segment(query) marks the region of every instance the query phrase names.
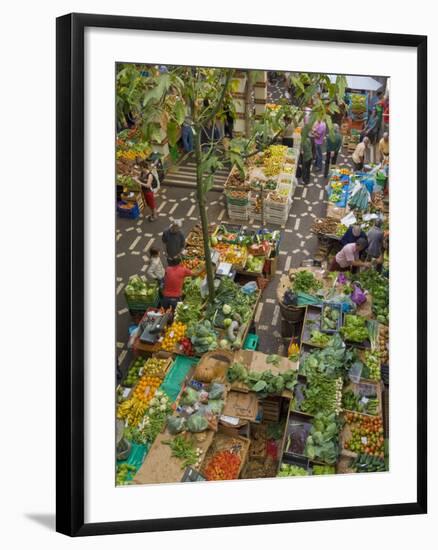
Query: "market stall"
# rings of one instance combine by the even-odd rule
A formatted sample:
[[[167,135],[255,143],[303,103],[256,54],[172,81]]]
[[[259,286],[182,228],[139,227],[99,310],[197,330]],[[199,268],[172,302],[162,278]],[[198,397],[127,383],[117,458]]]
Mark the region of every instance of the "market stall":
[[[159,214],[181,216],[185,241],[181,262],[192,274],[185,271],[181,299],[174,309],[161,307],[159,285],[146,279],[148,258],[144,257],[118,280],[119,315],[126,323],[117,344],[122,364],[118,370],[116,484],[173,483],[387,471],[388,467],[389,303],[389,250],[366,259],[366,249],[360,244],[363,257],[337,265],[343,272],[328,272],[329,261],[340,248],[343,235],[355,224],[367,234],[376,221],[389,239],[387,185],[388,165],[367,165],[359,173],[347,162],[332,167],[328,181],[316,171],[311,183],[295,203],[301,134],[295,131],[292,148],[275,142],[252,155],[235,157],[223,189],[229,221],[224,224],[222,202],[205,197],[208,208],[192,226],[194,206],[181,188]],[[143,198],[135,178],[137,154],[147,159],[149,152],[134,149],[131,133],[119,136],[117,163],[117,195],[120,218],[140,216]],[[348,94],[348,111],[341,128],[347,147],[355,148],[368,115],[368,96],[354,91]],[[134,249],[139,238],[134,234],[117,256],[133,263],[142,253]],[[154,239],[149,232],[143,250],[162,245],[159,237],[162,228],[158,217]],[[127,233],[144,231],[142,220],[135,225],[118,218]],[[189,179],[199,159],[192,158],[186,168]],[[210,254],[212,269],[207,276],[206,254]],[[320,249],[316,252],[312,235],[317,235]],[[310,100],[307,114],[311,117],[314,106]],[[281,130],[267,133],[280,139]],[[126,273],[144,273],[127,279]],[[127,333],[127,344],[120,341]]]
[[[300,136],[298,133],[294,138],[294,147],[290,148],[280,145],[272,145],[263,152],[248,158],[242,173],[235,165],[230,173],[224,188],[227,204],[228,214],[231,220],[240,221],[260,222],[270,224],[284,226],[287,220],[291,206],[296,185],[296,173],[300,149]]]

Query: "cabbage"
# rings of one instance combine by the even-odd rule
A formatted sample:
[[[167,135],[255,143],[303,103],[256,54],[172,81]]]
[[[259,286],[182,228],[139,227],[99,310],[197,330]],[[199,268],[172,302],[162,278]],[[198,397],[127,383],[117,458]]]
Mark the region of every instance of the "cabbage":
[[[226,304],[224,304],[222,310],[225,315],[229,315],[231,313],[232,309],[230,305]]]
[[[220,348],[225,349],[227,349],[229,347],[228,342],[226,339],[222,339],[219,343]]]
[[[225,318],[223,322],[224,327],[226,328],[230,326],[232,322],[232,319],[230,318]]]

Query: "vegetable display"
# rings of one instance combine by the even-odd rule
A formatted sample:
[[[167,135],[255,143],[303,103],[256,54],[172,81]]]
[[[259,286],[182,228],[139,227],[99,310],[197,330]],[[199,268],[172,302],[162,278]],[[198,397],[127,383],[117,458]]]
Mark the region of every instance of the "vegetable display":
[[[324,331],[332,332],[337,330],[340,317],[340,308],[333,307],[329,304],[324,304],[322,312],[321,325],[321,329]]]
[[[345,420],[350,424],[351,436],[348,440],[344,442],[344,448],[360,454],[363,453],[384,459],[384,439],[383,420],[379,417],[364,416],[358,413],[345,413]]]
[[[334,413],[327,415],[323,413],[317,413],[306,442],[305,453],[311,460],[316,459],[329,464],[334,464],[339,456],[339,445],[338,441],[339,435],[339,423]]]
[[[351,111],[357,114],[361,114],[366,112],[366,96],[361,94],[351,94]]]
[[[337,473],[334,466],[324,465],[318,465],[314,464],[312,468],[312,474],[315,475],[329,475]]]
[[[154,397],[151,401],[143,419],[139,425],[139,429],[143,443],[152,443],[165,426],[167,417],[172,412],[171,402],[168,396],[163,391],[157,391]]]
[[[365,361],[366,375],[363,377],[376,381],[381,381],[380,359],[380,355],[377,350],[371,351],[367,350],[365,353]]]
[[[330,342],[332,337],[327,334],[323,333],[318,330],[314,330],[312,331],[311,332],[310,343],[314,345],[323,347],[327,346]]]
[[[237,381],[242,383],[248,386],[249,390],[261,394],[280,394],[286,389],[292,392],[297,382],[297,372],[291,369],[281,374],[275,374],[268,370],[261,372],[248,370],[242,363],[234,362],[227,371],[227,378],[230,383]]]
[[[342,340],[338,334],[335,334],[327,346],[320,350],[314,350],[305,357],[300,364],[300,371],[305,375],[312,374],[316,368],[320,372],[331,378],[337,378],[344,375],[348,369],[351,352],[346,349]]]
[[[352,210],[357,210],[366,211],[370,202],[370,194],[366,186],[362,185],[359,190],[354,193],[349,200],[348,204]]]
[[[147,408],[147,403],[135,396],[133,396],[119,404],[117,410],[117,417],[125,420],[129,426],[137,426],[142,419],[144,415]]]
[[[250,254],[251,255],[248,255],[246,263],[245,270],[249,272],[260,273],[262,272],[265,261],[265,260],[264,256],[254,256]]]
[[[358,395],[351,390],[347,390],[342,397],[342,405],[343,409],[351,411],[355,411],[371,415],[377,415],[379,410],[379,403],[377,397],[366,397]]]
[[[208,481],[227,480],[236,479],[238,476],[241,460],[238,455],[228,450],[224,450],[216,453],[209,461],[204,470],[204,475]]]
[[[149,303],[151,303],[157,298],[158,294],[158,285],[155,281],[149,282],[139,276],[131,277],[128,283],[125,288],[125,296],[129,304],[130,301]]]
[[[136,469],[134,466],[127,463],[123,463],[118,465],[117,464],[116,475],[116,485],[120,486],[121,485],[127,485],[131,483],[131,474],[135,473]]]
[[[172,456],[182,461],[181,469],[185,470],[188,466],[195,465],[195,467],[199,467],[201,461],[202,449],[195,447],[191,438],[184,435],[178,435],[170,440],[162,441],[162,444],[169,445],[171,450]]]
[[[186,331],[186,325],[183,323],[178,321],[174,321],[172,325],[168,327],[166,331],[163,339],[161,343],[161,349],[169,352],[173,351],[175,347],[185,335]]]
[[[127,387],[131,387],[135,385],[138,381],[140,376],[140,370],[144,367],[145,359],[141,357],[137,357],[133,362],[130,367],[127,373],[126,377],[123,381],[123,385]]]
[[[186,336],[190,339],[195,351],[200,354],[215,350],[217,347],[217,335],[212,326],[211,321],[205,320],[198,323],[194,323],[189,326],[186,332]]]
[[[345,339],[352,342],[361,343],[369,339],[369,333],[366,324],[366,320],[364,317],[351,314],[346,314],[344,322],[344,326],[340,330]]]
[[[292,290],[295,292],[301,292],[311,294],[317,293],[322,287],[322,283],[317,279],[313,273],[307,270],[302,270],[295,273],[293,277]]]
[[[155,376],[150,376],[146,374],[141,377],[141,378],[136,386],[133,391],[133,396],[137,399],[141,401],[147,406],[154,396],[159,386],[161,385],[162,381],[159,377]]]
[[[166,372],[166,368],[169,363],[169,359],[163,359],[152,357],[151,356],[144,364],[143,370],[143,374],[149,375],[150,376],[162,378]],[[144,359],[141,360],[144,362]]]
[[[372,297],[372,310],[378,321],[386,326],[389,321],[389,280],[375,270],[369,269],[371,270],[366,270],[360,273],[358,278],[363,288],[369,291]]]
[[[366,454],[359,454],[352,464],[352,468],[358,473],[371,472],[381,472],[387,470],[384,460],[380,458]]]
[[[309,473],[305,468],[290,464],[282,463],[279,471],[277,475],[277,477],[282,477],[301,476],[305,476],[309,475]]]
[[[312,232],[318,235],[331,234],[335,234],[338,226],[338,223],[336,219],[328,217],[320,219],[316,219],[311,228]]]
[[[332,379],[328,378],[316,370],[307,374],[307,384],[304,389],[304,399],[300,406],[300,411],[313,415],[319,413],[329,414],[333,412],[337,414],[341,412],[342,389],[343,383],[342,378]]]
[[[381,362],[382,365],[387,365],[389,362],[389,352],[388,348],[389,332],[389,328],[384,325],[379,325],[378,340],[378,349]]]

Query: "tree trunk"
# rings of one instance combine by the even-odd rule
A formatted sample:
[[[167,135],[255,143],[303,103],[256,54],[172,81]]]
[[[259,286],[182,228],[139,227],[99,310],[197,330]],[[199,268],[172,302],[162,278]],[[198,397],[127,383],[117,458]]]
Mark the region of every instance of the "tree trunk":
[[[252,129],[252,105],[253,83],[253,75],[252,71],[248,70],[247,73],[247,79],[245,95],[245,135],[248,139],[251,135]]]
[[[211,253],[208,226],[209,226],[206,208],[206,198],[202,186],[202,177],[203,175],[200,168],[201,167],[202,155],[200,133],[200,128],[195,135],[195,155],[197,170],[197,197],[203,237],[208,289],[209,291],[209,301],[213,302],[215,295],[213,265],[211,259]]]

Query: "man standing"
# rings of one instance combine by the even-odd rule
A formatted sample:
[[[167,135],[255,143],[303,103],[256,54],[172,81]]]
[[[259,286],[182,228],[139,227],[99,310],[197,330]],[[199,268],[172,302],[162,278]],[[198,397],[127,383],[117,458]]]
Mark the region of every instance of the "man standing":
[[[326,141],[326,157],[324,171],[324,177],[327,178],[328,176],[330,164],[335,165],[337,161],[337,157],[342,145],[342,138],[340,133],[338,124],[333,124],[333,137],[330,136],[330,132],[327,136]]]
[[[352,159],[354,166],[355,170],[358,171],[362,170],[364,165],[365,155],[368,149],[369,149],[369,145],[370,141],[368,137],[364,137],[363,141],[357,145],[355,150],[352,155]]]
[[[175,220],[171,219],[171,224],[169,228],[163,232],[162,241],[165,245],[168,260],[172,260],[178,257],[181,253],[184,248],[185,244],[185,238],[182,232],[181,233],[182,221],[180,220]]]
[[[313,129],[313,133],[315,148],[315,160],[314,164],[315,172],[320,172],[322,169],[322,160],[323,158],[322,147],[325,138],[327,127],[325,121],[319,120],[315,125]]]
[[[193,273],[187,268],[181,265],[181,258],[176,258],[171,261],[169,266],[165,270],[163,289],[162,293],[163,297],[161,303],[162,307],[166,308],[170,307],[175,308],[177,304],[181,299],[184,281],[185,277],[189,276],[193,276]]]
[[[367,236],[368,244],[367,255],[367,259],[377,260],[377,270],[380,271],[382,267],[383,261],[383,255],[384,233],[382,229],[382,219],[376,219],[372,228],[368,231]]]
[[[186,117],[182,126],[181,132],[181,136],[183,144],[184,150],[188,153],[193,152],[193,138],[192,121],[191,117],[187,116]]]
[[[311,140],[309,136],[309,126],[304,126],[302,133],[301,147],[302,151],[302,180],[304,185],[309,184],[310,180],[310,174],[312,161],[313,157],[312,150],[312,144]]]
[[[369,138],[371,143],[374,144],[376,140],[378,133],[378,119],[375,107],[369,116],[367,124],[365,128],[361,134],[361,138],[365,137],[365,136]]]

